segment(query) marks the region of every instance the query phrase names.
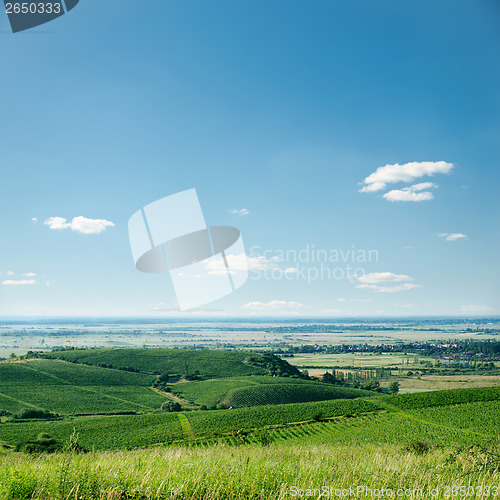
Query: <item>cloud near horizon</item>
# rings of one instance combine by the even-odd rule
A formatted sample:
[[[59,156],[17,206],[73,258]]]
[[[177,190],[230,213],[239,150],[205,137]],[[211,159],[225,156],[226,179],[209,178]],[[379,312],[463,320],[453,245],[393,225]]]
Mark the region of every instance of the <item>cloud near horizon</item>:
[[[67,218],[57,217],[51,217],[45,220],[44,224],[49,226],[53,230],[71,229],[73,231],[79,232],[83,234],[97,234],[105,231],[106,227],[112,227],[116,225],[113,222],[102,219],[90,219],[82,216],[74,217],[71,222],[67,222]]]
[[[291,301],[277,300],[273,300],[266,303],[260,301],[250,302],[240,307],[243,309],[246,309],[258,311],[275,311],[284,310],[297,309],[305,307],[305,305],[297,302]]]
[[[421,285],[419,285],[407,282],[414,281],[412,277],[405,275],[400,275],[389,272],[376,272],[364,275],[357,278],[360,283],[355,287],[359,289],[368,289],[380,293],[395,293],[421,287]],[[401,284],[388,286],[395,283],[399,283]]]

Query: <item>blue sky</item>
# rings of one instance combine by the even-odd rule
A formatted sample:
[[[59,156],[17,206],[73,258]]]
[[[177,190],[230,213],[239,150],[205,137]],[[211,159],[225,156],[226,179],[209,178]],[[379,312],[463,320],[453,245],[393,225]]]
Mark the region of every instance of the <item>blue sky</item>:
[[[205,307],[214,315],[317,315],[321,316],[420,315],[495,315],[500,313],[499,233],[500,87],[500,8],[495,0],[382,1],[290,0],[241,1],[83,0],[71,13],[31,31],[11,34],[5,13],[0,13],[1,107],[0,162],[1,176],[0,315],[175,315],[175,292],[167,275],[148,275],[135,270],[128,241],[127,220],[136,210],[160,198],[195,187],[208,224],[230,224],[241,229],[251,268],[249,281],[238,291]],[[280,253],[314,248],[326,251],[375,250],[379,259],[361,264],[365,278],[304,279],[304,266],[313,277],[319,263],[279,261]],[[52,229],[45,221],[58,216],[69,222],[76,217],[113,222],[100,233],[84,234],[79,226]],[[371,192],[360,192],[365,179],[385,165],[404,165],[379,171],[377,178],[397,180]],[[263,279],[273,268],[280,279]],[[345,270],[346,262],[324,264]],[[433,175],[421,175],[424,161]],[[439,161],[451,166],[439,173]]]

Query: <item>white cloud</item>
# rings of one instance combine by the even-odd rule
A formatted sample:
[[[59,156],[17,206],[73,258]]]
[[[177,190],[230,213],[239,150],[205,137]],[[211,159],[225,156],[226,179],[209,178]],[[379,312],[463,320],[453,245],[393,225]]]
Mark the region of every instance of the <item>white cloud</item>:
[[[241,208],[243,209],[228,209],[228,211],[232,214],[242,216],[247,215],[249,214],[249,210],[245,208]]]
[[[389,272],[376,272],[374,273],[370,273],[363,276],[358,277],[358,281],[365,284],[393,283],[398,282],[413,281],[412,277],[405,275],[400,275]]]
[[[34,217],[30,220],[35,223],[38,222],[38,218],[36,217]]]
[[[438,186],[434,183],[430,182],[425,182],[402,188],[401,190],[392,190],[388,192],[383,195],[384,198],[390,201],[408,201],[417,202],[429,200],[433,199],[433,195],[430,191],[426,191],[422,192],[421,191],[432,188],[436,188]]]
[[[418,202],[432,200],[434,197],[431,192],[424,192],[416,193],[411,191],[401,190],[392,190],[382,196],[383,198],[389,201],[394,202],[400,201],[411,202]]]
[[[67,222],[67,219],[60,217],[51,217],[45,220],[44,224],[48,225],[51,229],[56,230],[71,229],[71,230],[85,234],[97,234],[102,232],[109,226],[115,226],[113,222],[102,219],[90,219],[82,216],[78,216],[73,218],[71,222]]]
[[[438,187],[438,185],[432,182],[422,182],[424,183],[419,183],[402,189],[405,190],[415,192]]]
[[[24,273],[23,276],[30,277],[36,277],[36,273],[28,272],[30,273]]]
[[[379,273],[370,273],[357,278],[360,283],[356,288],[363,289],[368,289],[380,293],[395,293],[421,287],[421,285],[410,283],[405,283],[403,282],[413,281],[412,277],[405,275],[400,275],[388,272],[381,272]],[[398,285],[388,286],[386,285],[395,283],[402,283]]]
[[[347,299],[340,297],[336,300],[339,302],[347,302]]]
[[[243,309],[247,309],[259,311],[268,311],[285,310],[296,309],[306,307],[302,304],[297,302],[291,301],[277,300],[273,300],[266,303],[260,302],[261,301],[250,302],[240,307]]]
[[[360,192],[370,192],[382,190],[389,184],[400,182],[410,182],[418,178],[425,176],[432,176],[438,173],[449,173],[453,167],[453,164],[442,161],[436,162],[414,162],[403,164],[388,164],[382,167],[377,168],[377,170],[364,179]]]
[[[393,286],[374,285],[366,284],[357,285],[356,288],[369,289],[379,293],[395,293],[421,287],[421,285],[414,284],[408,283],[399,285]]]
[[[467,237],[468,236],[462,233],[441,233],[437,236],[445,238],[446,241],[455,241],[459,239],[466,239]]]
[[[36,280],[30,279],[32,280],[3,280],[2,285],[12,286],[23,285],[21,286],[28,285],[32,285],[36,284]]]
[[[6,271],[6,273],[4,273],[8,276],[13,276],[15,273],[12,271]]]
[[[461,311],[464,312],[474,313],[475,312],[489,312],[493,310],[492,308],[487,306],[481,305],[462,305],[461,307]]]

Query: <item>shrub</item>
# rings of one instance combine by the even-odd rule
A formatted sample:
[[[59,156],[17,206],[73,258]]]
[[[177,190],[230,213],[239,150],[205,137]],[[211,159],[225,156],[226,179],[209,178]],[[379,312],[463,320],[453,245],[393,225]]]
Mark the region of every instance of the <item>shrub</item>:
[[[161,409],[162,411],[171,412],[176,412],[181,411],[182,407],[181,407],[180,403],[173,401],[166,401],[161,405]]]
[[[23,409],[15,415],[15,418],[20,419],[52,419],[57,418],[60,416],[49,411],[31,408],[29,409]]]
[[[419,455],[423,455],[429,452],[431,448],[431,446],[428,442],[420,440],[413,440],[409,442],[408,442],[406,446],[405,447],[406,451],[410,451],[415,453]]]
[[[18,443],[16,446],[16,451],[21,451],[27,453],[52,453],[61,449],[61,447],[59,443],[47,433],[40,433],[35,441],[29,441],[22,443]]]

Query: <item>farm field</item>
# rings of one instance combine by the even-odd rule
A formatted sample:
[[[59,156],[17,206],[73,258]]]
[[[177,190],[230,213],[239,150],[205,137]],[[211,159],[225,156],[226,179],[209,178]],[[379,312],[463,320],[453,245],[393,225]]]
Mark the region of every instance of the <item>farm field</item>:
[[[250,443],[287,441],[292,444],[297,439],[313,439],[315,443],[399,443],[406,440],[423,440],[434,445],[452,444],[458,446],[485,443],[494,439],[498,432],[500,409],[500,388],[486,388],[388,396],[279,405],[271,405],[216,411],[185,411],[181,420],[178,413],[153,413],[140,415],[77,417],[47,422],[40,421],[8,422],[0,424],[0,441],[10,445],[35,439],[39,433],[46,432],[62,443],[67,441],[73,432],[77,432],[81,443],[87,449],[131,448],[158,444],[179,443],[202,445],[220,443],[235,444],[240,440]],[[190,426],[188,436],[182,429],[186,424],[186,419]],[[484,404],[484,419],[479,418]]]
[[[15,413],[24,408],[34,408],[47,410],[64,415],[81,414],[112,413],[129,411],[144,412],[159,408],[166,398],[162,395],[152,391],[149,387],[153,383],[154,376],[64,362],[57,360],[34,360],[25,362],[0,363],[0,409]]]
[[[415,360],[424,361],[432,361],[432,358],[423,357],[412,354],[403,354],[397,353],[393,354],[387,353],[382,354],[368,353],[342,354],[327,354],[323,353],[311,354],[303,353],[305,354],[298,354],[287,360],[292,364],[298,367],[307,366],[315,366],[331,368],[335,366],[340,367],[353,366],[357,368],[379,368],[391,366],[395,368],[410,368]],[[409,360],[409,364],[407,366],[407,360]]]
[[[151,374],[166,372],[172,374],[200,373],[209,378],[220,378],[256,374],[266,374],[266,370],[248,363],[249,353],[232,351],[168,349],[92,349],[88,350],[73,350],[57,351],[44,354],[44,357],[97,366],[104,366],[108,368],[123,369]]]
[[[228,406],[250,406],[260,404],[278,404],[288,402],[301,402],[325,399],[347,398],[358,397],[368,394],[358,390],[328,386],[323,383],[291,378],[255,376],[215,379],[175,384],[171,386],[173,393],[187,400],[203,405],[211,405],[222,403]]]

